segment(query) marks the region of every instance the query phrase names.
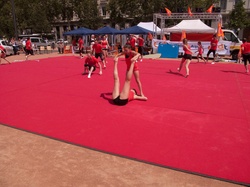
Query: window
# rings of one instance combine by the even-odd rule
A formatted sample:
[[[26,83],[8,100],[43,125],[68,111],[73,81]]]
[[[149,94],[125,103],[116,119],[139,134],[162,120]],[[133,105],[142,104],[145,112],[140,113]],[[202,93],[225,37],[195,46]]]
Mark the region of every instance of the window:
[[[239,0],[235,0],[235,5],[239,2],[241,1]]]
[[[223,0],[220,1],[220,6],[222,10],[226,10],[227,6],[227,1]]]
[[[39,39],[37,39],[33,38],[32,40],[31,38],[31,42],[38,43],[39,43]]]
[[[224,32],[224,40],[233,42],[237,42],[238,40],[236,37],[236,36],[229,32]]]
[[[101,7],[102,15],[102,16],[106,16],[106,7],[104,6]]]

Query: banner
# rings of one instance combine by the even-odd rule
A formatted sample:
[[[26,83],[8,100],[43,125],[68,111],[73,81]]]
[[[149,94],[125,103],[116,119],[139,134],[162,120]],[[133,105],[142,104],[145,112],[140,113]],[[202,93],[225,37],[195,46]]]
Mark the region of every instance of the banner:
[[[158,50],[159,43],[164,44],[177,44],[179,47],[179,55],[184,54],[183,48],[183,44],[181,41],[179,42],[166,41],[162,40],[154,39],[153,38],[152,43],[153,52],[157,53],[157,48]],[[223,40],[218,42],[217,52],[218,54],[223,56],[226,55],[230,55],[230,47],[232,44],[232,42],[228,41],[223,41]],[[193,42],[191,41],[187,43],[190,45],[191,49],[192,53],[193,51],[193,56],[197,56],[198,44],[198,40],[197,42]],[[202,45],[204,49],[203,55],[207,56],[206,55],[210,47],[210,41],[206,42],[201,42]],[[210,56],[211,58],[213,54],[211,52]]]

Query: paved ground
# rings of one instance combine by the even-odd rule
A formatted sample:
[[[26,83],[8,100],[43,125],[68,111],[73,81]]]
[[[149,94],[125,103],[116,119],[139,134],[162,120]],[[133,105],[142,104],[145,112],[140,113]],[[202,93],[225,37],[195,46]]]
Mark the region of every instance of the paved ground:
[[[185,173],[151,165],[127,159],[99,152],[87,149],[51,139],[1,125],[0,126],[0,187],[54,187],[58,187],[103,186],[144,186],[185,187],[239,187],[239,185],[199,176]],[[55,53],[49,54],[43,54],[31,56],[30,59],[48,58],[63,55]],[[8,57],[11,62],[21,60],[25,60],[25,56],[22,53],[21,55]],[[71,54],[63,54],[66,55],[73,55]]]

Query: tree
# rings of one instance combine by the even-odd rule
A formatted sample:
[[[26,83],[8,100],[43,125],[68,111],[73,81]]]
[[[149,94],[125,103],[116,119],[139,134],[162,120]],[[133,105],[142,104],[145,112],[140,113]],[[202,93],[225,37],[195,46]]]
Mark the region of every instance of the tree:
[[[74,3],[74,11],[77,16],[78,16],[79,20],[80,26],[92,29],[96,29],[102,26],[102,19],[100,16],[100,14],[97,7],[97,0],[75,0]]]
[[[229,28],[236,30],[245,28],[249,26],[250,25],[249,18],[250,18],[246,11],[244,7],[245,2],[243,0],[239,0],[234,6],[234,9],[230,12],[229,17]]]

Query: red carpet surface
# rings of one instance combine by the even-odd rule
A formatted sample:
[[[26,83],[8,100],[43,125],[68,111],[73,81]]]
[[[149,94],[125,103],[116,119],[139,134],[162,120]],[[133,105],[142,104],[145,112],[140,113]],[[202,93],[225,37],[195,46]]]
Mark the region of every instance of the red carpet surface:
[[[214,65],[198,63],[194,59],[190,66],[190,75],[187,79],[175,72],[180,62],[175,60],[152,60],[146,59],[139,63],[140,73],[143,89],[149,101],[133,101],[122,107],[113,105],[110,101],[113,84],[113,62],[111,58],[101,77],[98,73],[99,69],[88,80],[87,75],[82,75],[84,61],[74,56],[43,59],[39,61],[29,61],[0,66],[0,123],[6,125],[74,144],[109,153],[153,164],[241,184],[250,185],[250,75],[245,74],[243,64],[226,64],[218,63]],[[122,57],[119,61],[119,74],[122,81],[125,77],[125,63]],[[137,88],[134,78],[131,87]],[[181,73],[185,74],[184,68]]]

